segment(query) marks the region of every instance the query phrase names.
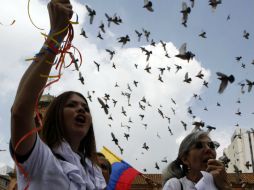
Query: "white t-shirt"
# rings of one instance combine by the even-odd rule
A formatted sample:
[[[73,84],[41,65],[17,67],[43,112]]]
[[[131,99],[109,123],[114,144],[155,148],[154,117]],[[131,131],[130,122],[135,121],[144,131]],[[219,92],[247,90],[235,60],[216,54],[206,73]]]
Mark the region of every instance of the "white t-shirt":
[[[183,188],[183,190],[218,190],[215,185],[213,179],[212,175],[210,173],[203,171],[201,171],[201,172],[203,176],[199,181],[198,183],[194,183],[188,179],[187,178],[186,176],[182,178],[178,179],[176,178],[172,178],[167,181],[163,187],[163,189],[161,190],[181,190],[181,185],[179,181],[180,180],[182,184]]]
[[[62,143],[57,153],[62,152],[64,158],[67,158],[68,162],[63,160],[57,159],[56,157],[45,143],[42,142],[38,135],[33,149],[30,155],[26,161],[22,165],[29,175],[29,190],[101,190],[105,188],[106,184],[100,168],[93,165],[89,159],[86,159],[86,169],[82,166],[80,162],[80,158],[77,154],[72,151],[68,143]],[[17,172],[18,190],[24,190],[24,189],[28,183],[25,179],[24,175],[17,168]],[[66,154],[67,157],[65,157],[65,152]]]

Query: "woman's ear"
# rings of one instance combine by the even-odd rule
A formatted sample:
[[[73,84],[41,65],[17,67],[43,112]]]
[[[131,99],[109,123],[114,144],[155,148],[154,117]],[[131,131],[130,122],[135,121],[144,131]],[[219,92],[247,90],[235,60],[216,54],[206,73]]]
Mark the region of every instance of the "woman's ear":
[[[188,160],[188,156],[186,155],[181,157],[181,161],[182,161],[184,165],[188,166],[189,162]]]

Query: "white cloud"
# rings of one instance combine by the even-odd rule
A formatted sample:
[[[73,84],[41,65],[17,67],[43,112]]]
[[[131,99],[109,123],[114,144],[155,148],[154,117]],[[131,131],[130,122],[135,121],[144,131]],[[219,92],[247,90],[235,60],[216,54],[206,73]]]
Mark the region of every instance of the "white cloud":
[[[81,71],[85,79],[85,87],[77,80],[79,74],[73,71],[74,67],[65,70],[62,79],[51,87],[50,93],[54,94],[58,94],[66,90],[76,90],[82,92],[86,97],[87,91],[95,91],[93,98],[93,102],[89,104],[92,110],[97,143],[99,148],[106,146],[139,170],[149,167],[148,172],[157,172],[154,168],[155,161],[160,162],[165,156],[170,160],[174,159],[176,156],[180,139],[187,134],[184,130],[180,122],[182,120],[188,124],[188,133],[192,128],[191,123],[192,119],[187,113],[187,109],[192,100],[193,92],[199,94],[202,90],[202,81],[194,76],[202,69],[205,76],[205,80],[209,81],[210,71],[206,69],[195,59],[189,63],[174,57],[178,52],[177,48],[171,42],[167,42],[167,49],[171,58],[166,58],[160,43],[156,47],[146,46],[142,46],[153,51],[149,63],[152,68],[152,74],[148,74],[144,69],[147,63],[146,57],[141,51],[139,47],[126,48],[122,48],[114,42],[117,35],[112,31],[106,35],[109,40],[104,46],[116,50],[116,54],[112,61],[116,64],[117,70],[113,69],[107,52],[99,47],[94,39],[85,39],[79,35],[80,26],[74,26],[76,34],[73,44],[80,49],[82,54],[84,63],[81,67]],[[2,79],[0,85],[1,89],[7,89],[5,92],[0,94],[3,98],[8,98],[9,95],[15,93],[18,83],[22,74],[29,64],[23,60],[32,55],[38,51],[43,40],[38,31],[31,24],[28,19],[26,5],[18,1],[13,2],[9,1],[8,6],[13,13],[4,12],[4,15],[11,15],[17,19],[16,24],[12,27],[6,27],[2,32],[3,40],[1,40],[0,47],[3,53],[0,57],[2,61],[0,75]],[[48,24],[46,6],[35,1],[31,4],[31,14],[34,22],[45,29]],[[97,97],[102,97],[107,92],[111,97],[119,101],[114,109],[112,102],[109,102],[110,108],[110,112],[114,120],[110,121],[98,104]],[[84,7],[74,1],[73,4],[75,10],[79,15],[79,22],[83,24],[87,20]],[[110,132],[114,132],[119,141],[120,146],[124,147],[124,154],[120,155],[118,148],[112,143]],[[138,107],[138,103],[144,95],[153,107],[146,106],[145,112]],[[127,83],[132,87],[131,97],[131,107],[127,105],[127,98],[121,95],[121,92],[129,92],[127,88]],[[171,67],[170,73],[167,69],[162,76],[164,83],[161,83],[158,79],[159,72],[158,67],[167,67]],[[159,107],[165,114],[172,119],[170,125],[167,120],[161,118],[157,111]],[[188,72],[193,81],[189,84],[183,83],[185,72]],[[12,164],[8,156],[4,154],[0,161],[11,165]],[[175,74],[175,64],[182,65],[183,69]],[[123,116],[121,112],[122,105],[127,110],[128,117]],[[131,126],[130,131],[120,127],[121,123]],[[123,136],[123,132],[130,133],[130,138],[128,142]],[[145,141],[150,148],[149,151],[142,149],[142,146]],[[100,72],[97,71],[93,61],[100,63]],[[139,113],[145,114],[144,120],[140,121]],[[133,86],[133,80],[139,81],[138,87]],[[168,125],[172,130],[175,135],[171,136],[168,130]],[[172,115],[171,106],[176,110],[176,115]],[[127,122],[130,116],[134,120],[132,124]],[[177,105],[172,104],[171,98],[175,99]],[[120,88],[113,87],[117,81]],[[138,64],[138,69],[134,68],[134,64]],[[147,130],[142,124],[148,124]],[[165,164],[158,163],[163,168]],[[15,41],[15,43],[10,43],[10,40]],[[107,124],[112,124],[111,129]]]

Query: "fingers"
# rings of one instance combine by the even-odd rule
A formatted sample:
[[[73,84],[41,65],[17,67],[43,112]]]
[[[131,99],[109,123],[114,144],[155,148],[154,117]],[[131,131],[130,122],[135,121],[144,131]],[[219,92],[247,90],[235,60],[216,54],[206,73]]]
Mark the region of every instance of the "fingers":
[[[216,170],[218,170],[223,171],[224,169],[224,167],[223,166],[209,165],[208,166],[206,171],[209,172]]]
[[[223,166],[224,166],[223,162],[213,159],[209,159],[207,163],[209,165]]]

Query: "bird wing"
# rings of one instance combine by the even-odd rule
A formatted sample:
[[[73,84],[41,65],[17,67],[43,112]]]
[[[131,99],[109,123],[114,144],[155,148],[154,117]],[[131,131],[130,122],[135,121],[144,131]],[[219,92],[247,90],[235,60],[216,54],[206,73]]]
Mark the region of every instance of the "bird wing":
[[[89,13],[93,12],[92,11],[92,9],[87,5],[86,4],[86,8]]]
[[[184,55],[186,53],[186,49],[187,45],[185,42],[184,44],[182,44],[179,50],[179,54]]]

